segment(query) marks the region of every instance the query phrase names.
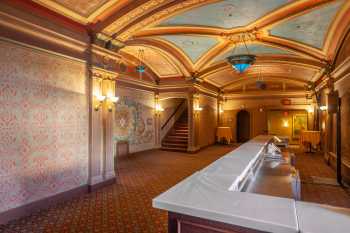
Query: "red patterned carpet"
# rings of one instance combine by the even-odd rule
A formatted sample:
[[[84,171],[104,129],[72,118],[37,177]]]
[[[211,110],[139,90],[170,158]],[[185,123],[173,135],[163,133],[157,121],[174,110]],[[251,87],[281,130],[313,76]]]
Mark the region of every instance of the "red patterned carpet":
[[[14,221],[5,226],[0,226],[0,233],[51,233],[55,232],[64,233],[135,233],[163,233],[167,232],[167,216],[166,212],[152,208],[151,203],[152,198],[163,192],[183,179],[209,164],[221,156],[232,150],[234,147],[224,146],[212,146],[196,154],[190,154],[162,151],[153,151],[136,154],[118,161],[117,172],[118,180],[116,184],[104,188],[96,192],[88,194],[70,201],[58,205],[28,217]]]
[[[227,146],[212,146],[196,154],[187,154],[174,152],[158,151],[143,152],[120,160],[117,167],[118,182],[114,185],[106,187],[98,191],[55,206],[47,210],[43,210],[29,217],[14,221],[4,226],[0,226],[0,232],[7,233],[95,233],[167,233],[167,216],[166,212],[151,208],[151,199],[193,173],[209,164],[234,148]],[[350,196],[341,188],[339,187],[302,183],[302,196],[304,200],[341,206],[350,207]],[[297,154],[297,166],[304,181],[308,181],[311,176],[335,177],[334,171],[325,165],[320,154]]]

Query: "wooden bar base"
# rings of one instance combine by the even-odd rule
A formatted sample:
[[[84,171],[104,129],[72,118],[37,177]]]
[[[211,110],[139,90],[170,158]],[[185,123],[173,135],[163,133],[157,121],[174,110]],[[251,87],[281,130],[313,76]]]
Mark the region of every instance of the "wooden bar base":
[[[265,232],[239,226],[232,225],[215,221],[194,217],[176,213],[168,212],[168,233],[268,233]]]

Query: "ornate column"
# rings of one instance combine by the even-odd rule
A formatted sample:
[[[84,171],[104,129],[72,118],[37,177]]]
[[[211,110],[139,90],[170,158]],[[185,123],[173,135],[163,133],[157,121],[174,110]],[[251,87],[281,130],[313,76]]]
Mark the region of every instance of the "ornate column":
[[[93,87],[92,108],[93,108],[91,120],[91,144],[90,167],[90,174],[89,185],[92,190],[97,185],[105,184],[107,182],[114,181],[115,177],[114,160],[114,150],[113,129],[113,125],[115,108],[114,104],[118,100],[115,96],[115,79],[118,74],[111,72],[99,68],[93,67],[91,70]]]
[[[103,125],[102,120],[103,122],[103,117],[101,109],[101,104],[103,100],[102,97],[102,79],[98,77],[91,71],[92,94],[91,107],[91,115],[90,124],[91,130],[90,135],[91,133],[91,139],[90,144],[91,148],[89,164],[89,177],[88,186],[92,187],[102,182],[103,182]]]

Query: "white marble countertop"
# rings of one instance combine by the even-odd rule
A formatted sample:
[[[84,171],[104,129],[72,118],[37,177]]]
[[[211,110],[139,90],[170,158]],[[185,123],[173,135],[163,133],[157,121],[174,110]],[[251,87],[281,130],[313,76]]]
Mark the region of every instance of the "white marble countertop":
[[[345,233],[350,232],[350,209],[340,208],[327,205],[322,205],[308,202],[304,202],[296,201],[296,210],[300,232],[303,233]]]
[[[177,213],[240,226],[258,230],[276,233],[294,233],[298,232],[309,233],[344,233],[349,231],[350,219],[348,215],[342,215],[337,212],[335,213],[330,210],[311,203],[297,202],[293,199],[276,197],[252,193],[244,192],[232,191],[232,186],[245,175],[249,172],[249,168],[262,154],[264,147],[273,138],[269,136],[258,136],[199,171],[190,176],[157,197],[153,199],[153,207]],[[318,210],[325,219],[318,228],[319,221],[315,221]],[[330,232],[328,227],[321,227],[328,223],[334,226]],[[342,224],[342,226],[337,226],[341,231],[334,231],[336,225]]]
[[[298,232],[297,223],[295,215],[294,201],[291,199],[271,197],[263,195],[240,192],[235,192],[227,190],[222,190],[220,185],[214,185],[202,178],[201,174],[197,172],[183,181],[173,187],[153,200],[153,207],[173,212],[226,223],[269,232],[284,233],[294,233]]]

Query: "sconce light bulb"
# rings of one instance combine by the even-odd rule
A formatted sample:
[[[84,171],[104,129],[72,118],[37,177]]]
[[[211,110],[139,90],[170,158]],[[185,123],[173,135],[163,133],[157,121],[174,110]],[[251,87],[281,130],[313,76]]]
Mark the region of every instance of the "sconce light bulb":
[[[309,113],[313,113],[314,111],[314,110],[313,106],[308,106],[307,111]]]
[[[325,111],[329,108],[327,106],[323,105],[324,106],[320,106],[320,110],[323,111]]]
[[[101,102],[103,102],[106,98],[106,96],[101,95],[97,95],[99,96],[96,96],[97,100]]]
[[[161,112],[165,110],[161,107],[161,105],[160,104],[156,104],[155,110],[158,112]]]
[[[119,98],[120,97],[112,96],[108,98],[112,101],[111,102],[115,103],[118,102]]]

